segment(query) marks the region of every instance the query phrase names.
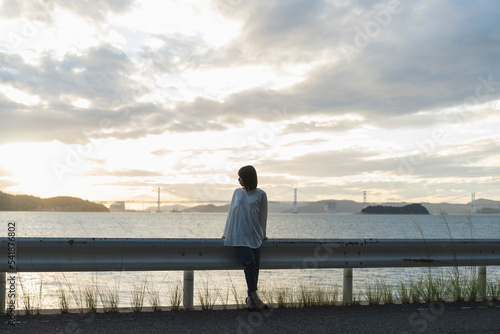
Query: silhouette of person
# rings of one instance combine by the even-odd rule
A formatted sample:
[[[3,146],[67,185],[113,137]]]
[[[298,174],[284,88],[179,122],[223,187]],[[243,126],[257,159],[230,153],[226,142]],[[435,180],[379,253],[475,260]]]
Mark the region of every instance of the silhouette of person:
[[[261,189],[257,188],[258,181],[256,171],[254,167],[249,165],[239,169],[238,174],[238,181],[242,187],[235,190],[232,197],[231,204],[222,238],[225,239],[225,246],[234,246],[244,267],[244,272],[248,290],[248,295],[246,299],[247,308],[250,312],[256,310],[260,311],[269,309],[268,305],[262,302],[257,293],[258,278],[259,272],[262,242],[267,239],[266,233],[268,206],[266,193]]]

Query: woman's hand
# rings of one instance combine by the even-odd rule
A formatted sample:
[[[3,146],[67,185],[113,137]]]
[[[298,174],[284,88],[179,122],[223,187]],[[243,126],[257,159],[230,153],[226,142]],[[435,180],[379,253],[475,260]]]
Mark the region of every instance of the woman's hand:
[[[223,236],[222,237],[221,239],[225,239],[227,237]]]
[[[265,241],[269,238],[266,237],[262,240]]]

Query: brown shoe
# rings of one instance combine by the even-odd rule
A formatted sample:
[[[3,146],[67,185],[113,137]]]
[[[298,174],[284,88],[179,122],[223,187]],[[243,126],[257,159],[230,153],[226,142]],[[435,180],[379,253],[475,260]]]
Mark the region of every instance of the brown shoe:
[[[252,300],[253,304],[258,311],[262,311],[267,310],[265,311],[269,310],[269,306],[260,300],[260,298],[252,298]]]
[[[247,305],[247,310],[250,312],[252,312],[256,310],[256,308],[254,306],[253,301],[251,297],[247,297],[245,301]]]

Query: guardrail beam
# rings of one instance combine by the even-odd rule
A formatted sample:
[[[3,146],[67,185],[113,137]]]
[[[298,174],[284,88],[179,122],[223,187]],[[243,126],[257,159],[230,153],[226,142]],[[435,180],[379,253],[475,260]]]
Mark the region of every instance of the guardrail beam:
[[[199,270],[218,270],[241,269],[241,264],[234,249],[224,246],[224,241],[220,239],[155,239],[105,238],[18,238],[17,255],[17,272],[91,271],[114,271]],[[461,240],[435,239],[431,240],[381,239],[272,239],[263,243],[261,265],[261,269],[330,268],[420,267],[469,266],[481,266],[500,265],[500,239],[476,240],[465,239]],[[0,238],[0,250],[7,250],[8,238]],[[0,261],[0,272],[8,272],[8,261]]]

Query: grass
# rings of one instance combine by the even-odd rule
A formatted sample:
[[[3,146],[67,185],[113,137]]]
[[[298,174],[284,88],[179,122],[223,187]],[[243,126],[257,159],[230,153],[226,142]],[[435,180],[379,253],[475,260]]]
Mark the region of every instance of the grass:
[[[58,290],[59,298],[59,307],[61,311],[61,313],[68,313],[70,308],[70,295],[66,293],[66,291],[61,287],[63,286],[59,286]]]
[[[235,300],[237,309],[240,309],[241,305],[240,304],[241,299],[236,287],[233,282],[230,276],[229,275],[229,280],[231,285],[231,289],[234,299]],[[246,296],[247,294],[245,293],[244,295]]]
[[[339,289],[336,287],[332,289],[316,286],[308,286],[302,283],[296,290],[287,286],[283,287],[274,288],[262,294],[267,303],[272,304],[279,308],[290,307],[308,307],[315,306],[338,305]]]
[[[363,296],[365,300],[368,304],[389,304],[394,303],[394,293],[392,288],[384,279],[378,279],[373,283],[369,281],[365,284],[365,289],[360,291],[359,295]],[[405,283],[401,283],[400,290],[403,286],[407,295],[408,293],[407,289],[404,284]]]
[[[428,303],[442,299],[442,290],[441,290],[443,283],[442,278],[433,276],[430,270],[426,275],[420,278],[417,283],[417,287],[419,288],[419,294],[422,300],[426,303]]]
[[[477,274],[475,268],[471,268],[470,272],[470,276],[464,279],[464,283],[465,289],[464,293],[467,300],[472,301],[476,300],[478,295],[479,295],[480,286]]]
[[[154,285],[154,281],[151,277],[150,282],[150,283],[147,287],[147,294],[148,300],[154,312],[163,310],[162,309],[161,296],[160,298],[161,292],[161,288],[163,285],[165,281],[165,279],[167,275],[165,273],[165,275],[160,283],[160,285],[158,288]]]
[[[132,308],[134,312],[141,312],[144,304],[144,299],[146,295],[147,287],[147,279],[146,279],[140,284],[134,284],[131,292],[132,296]]]
[[[219,294],[220,300],[221,298],[222,308],[225,310],[227,310],[228,306],[229,294],[230,290],[229,287],[226,287],[226,293],[225,295]]]
[[[155,287],[149,287],[148,285],[148,289],[147,294],[148,300],[154,312],[155,311],[161,311],[161,306],[160,291],[154,288]]]
[[[170,309],[173,311],[179,311],[182,298],[182,283],[178,280],[177,284],[170,289]]]
[[[315,289],[310,289],[306,287],[306,286],[302,284],[299,289],[298,298],[298,302],[300,306],[309,307],[315,305],[316,301],[316,296]]]
[[[397,290],[397,295],[398,295],[400,300],[402,304],[410,303],[412,299],[411,298],[410,286],[408,284],[401,282],[400,283]]]
[[[277,306],[281,308],[285,307],[290,304],[293,305],[295,301],[294,297],[294,293],[293,290],[287,287],[283,287],[285,288],[279,288],[275,290],[276,294],[276,300]]]
[[[397,289],[397,298],[402,303],[412,303],[423,302],[428,303],[436,301],[450,301],[454,302],[471,301],[476,301],[478,297],[480,285],[474,268],[470,268],[469,270],[462,273],[456,268],[451,268],[445,273],[443,271],[437,274],[433,274],[429,271],[427,274],[423,275],[416,279],[412,279],[408,282],[401,282]],[[495,293],[496,285],[488,282],[487,289],[489,285],[490,287],[487,293],[491,295]]]
[[[382,297],[380,285],[377,281],[374,285],[370,282],[368,282],[364,291],[361,291],[361,293],[365,298],[367,300],[368,304],[379,304],[381,300]]]
[[[214,306],[216,302],[218,295],[220,295],[220,292],[217,288],[215,297],[211,292],[210,289],[209,278],[213,286],[214,285],[215,285],[213,281],[208,276],[205,282],[201,276],[200,278],[202,282],[203,290],[204,291],[199,291],[198,296],[201,307],[203,310],[212,309],[213,309]]]
[[[83,292],[83,296],[85,303],[85,308],[89,310],[91,312],[96,312],[97,310],[97,301],[98,303],[97,296],[97,292],[96,285],[94,284],[90,286],[85,286]]]
[[[418,282],[422,279],[416,280],[411,279],[409,285],[409,293],[411,301],[411,302],[415,302],[415,303],[420,301],[421,291],[421,286]]]
[[[381,284],[381,288],[382,302],[385,304],[390,304],[394,303],[394,298],[392,288],[383,280],[379,283]]]
[[[460,269],[453,267],[436,272],[431,271],[392,286],[382,279],[377,279],[373,282],[367,281],[357,294],[353,295],[353,304],[371,304],[414,303],[440,301],[477,301],[480,287],[476,268],[464,268]],[[96,312],[100,306],[104,312],[119,312],[120,293],[119,282],[110,288],[107,284],[100,288],[94,279],[91,284],[82,286],[76,291],[68,284],[57,283],[58,306],[61,313],[67,313],[75,306],[82,311]],[[262,299],[275,307],[305,307],[343,304],[341,300],[343,295],[341,288],[335,287],[330,288],[321,286],[302,284],[295,288],[287,286],[269,286],[263,285],[259,292]],[[208,277],[199,279],[202,283],[197,296],[200,308],[206,310],[213,309],[218,302],[222,305],[223,310],[228,308],[230,293],[234,296],[235,308],[241,308],[244,303],[244,297],[247,291],[239,291],[229,276],[229,282],[224,293],[217,287],[212,278]],[[162,309],[160,289],[155,287],[153,283],[147,279],[132,287],[131,294],[132,311],[139,312],[143,310],[146,297],[154,312]],[[27,314],[41,313],[44,290],[43,280],[38,284],[27,284],[20,278],[20,292],[17,297],[19,307]],[[180,280],[170,286],[167,296],[170,310],[177,311],[181,309],[183,284]],[[486,299],[492,301],[500,300],[500,279],[490,280],[486,284]]]
[[[500,299],[500,280],[497,279],[496,283],[494,282],[488,282],[487,285],[487,296],[489,296],[489,299],[493,301],[498,300]]]
[[[30,286],[23,282],[20,276],[19,279],[19,285],[21,289],[21,293],[20,297],[24,310],[26,314],[33,314],[35,313],[39,314],[42,307],[43,283],[43,281],[40,282],[38,289],[38,294],[36,285]]]
[[[104,312],[118,312],[119,296],[119,282],[114,284],[114,288],[110,289],[106,283],[105,287],[105,291],[103,292],[99,291],[99,295],[103,308]]]

